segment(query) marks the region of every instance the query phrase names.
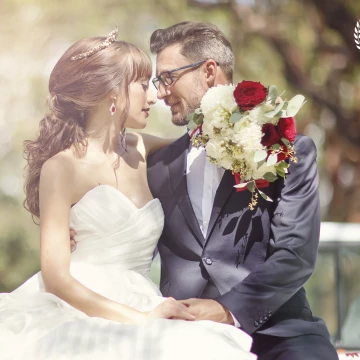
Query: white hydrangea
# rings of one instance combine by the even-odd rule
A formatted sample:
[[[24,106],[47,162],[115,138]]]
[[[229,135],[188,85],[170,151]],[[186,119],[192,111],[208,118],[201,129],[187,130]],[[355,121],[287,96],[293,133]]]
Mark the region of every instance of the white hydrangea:
[[[249,120],[245,120],[238,128],[234,135],[234,139],[237,144],[242,147],[245,152],[255,152],[264,149],[264,146],[260,143],[263,135],[261,126]]]
[[[218,85],[209,89],[204,96],[201,101],[201,109],[204,116],[213,112],[220,108],[222,108],[231,114],[237,106],[233,94],[235,86],[231,84],[229,85]]]
[[[220,128],[227,127],[228,123],[229,123],[229,119],[231,115],[228,111],[221,107],[219,107],[215,109],[204,114],[204,118],[203,122],[205,123],[209,123],[213,126],[220,129]]]

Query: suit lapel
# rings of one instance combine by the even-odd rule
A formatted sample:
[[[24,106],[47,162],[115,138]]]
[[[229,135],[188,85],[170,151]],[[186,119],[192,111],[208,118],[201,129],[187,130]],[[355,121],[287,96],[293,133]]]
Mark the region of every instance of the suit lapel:
[[[222,209],[223,208],[231,193],[235,190],[233,186],[235,185],[235,180],[233,175],[230,170],[226,170],[222,178],[214,198],[214,202],[210,218],[209,225],[207,233],[206,242],[209,239],[214,228],[216,222]]]
[[[189,147],[190,139],[188,134],[186,134],[178,140],[172,150],[172,160],[167,167],[169,167],[170,179],[174,197],[179,206],[190,229],[201,246],[202,246],[205,240],[201,231],[190,200],[187,189],[186,171],[187,157]]]

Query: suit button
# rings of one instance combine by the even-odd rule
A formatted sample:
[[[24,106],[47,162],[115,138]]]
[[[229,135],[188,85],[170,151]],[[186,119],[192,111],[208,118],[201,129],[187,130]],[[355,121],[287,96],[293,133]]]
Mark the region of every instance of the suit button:
[[[266,322],[269,318],[266,314],[263,319],[264,319]]]
[[[264,320],[263,322],[263,319],[260,319],[259,322],[261,324],[263,324]]]
[[[210,258],[206,258],[205,261],[205,262],[207,265],[211,265],[212,264],[212,260]]]
[[[272,312],[270,310],[268,313],[269,318],[272,314]]]
[[[254,323],[255,327],[258,327],[259,325],[258,321],[255,321]]]

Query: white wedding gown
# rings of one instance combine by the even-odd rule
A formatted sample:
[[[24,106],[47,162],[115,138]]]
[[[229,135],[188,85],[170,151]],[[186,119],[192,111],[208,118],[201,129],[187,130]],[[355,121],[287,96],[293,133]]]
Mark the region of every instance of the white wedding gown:
[[[53,294],[45,292],[41,274],[39,272],[10,294],[0,294],[0,360],[34,359],[41,360],[70,359],[74,360],[145,359],[163,360],[184,359],[188,360],[217,359],[253,360],[257,357],[250,353],[251,337],[242,331],[232,326],[206,321],[193,322],[178,320],[158,319],[150,320],[141,325],[135,324],[125,324],[89,316],[74,308]],[[164,216],[159,200],[155,198],[139,209],[117,189],[107,185],[99,185],[84,195],[82,199],[71,208],[70,225],[76,232],[77,247],[71,256],[71,273],[79,281],[92,290],[110,299],[130,306],[142,311],[150,310],[164,300],[158,288],[148,277],[154,250],[163,228]]]

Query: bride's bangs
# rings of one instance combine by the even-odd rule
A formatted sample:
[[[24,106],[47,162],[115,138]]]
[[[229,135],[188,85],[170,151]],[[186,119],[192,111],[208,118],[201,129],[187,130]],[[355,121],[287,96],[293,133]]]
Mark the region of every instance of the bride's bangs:
[[[130,60],[131,64],[130,65],[131,69],[132,77],[129,82],[135,82],[142,79],[150,79],[152,74],[152,68],[151,61],[147,54],[142,50],[136,47],[132,49],[130,56]]]

